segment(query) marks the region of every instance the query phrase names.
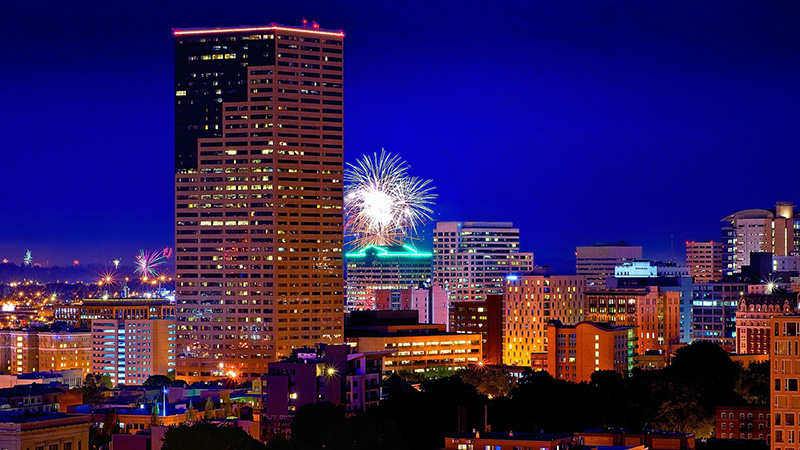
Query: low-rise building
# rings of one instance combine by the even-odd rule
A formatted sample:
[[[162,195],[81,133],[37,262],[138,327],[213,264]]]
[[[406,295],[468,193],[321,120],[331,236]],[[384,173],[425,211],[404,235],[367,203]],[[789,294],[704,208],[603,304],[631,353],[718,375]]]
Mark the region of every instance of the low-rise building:
[[[445,438],[445,450],[482,450],[486,449],[497,450],[518,450],[522,449],[541,450],[568,450],[573,444],[573,436],[569,434],[539,434],[527,433],[473,432]]]
[[[89,450],[89,439],[90,417],[85,415],[69,415],[61,413],[17,414],[2,412],[0,416],[0,448],[19,450]]]
[[[715,417],[716,418],[715,437],[721,439],[769,440],[770,434],[770,406],[717,406]]]
[[[748,293],[742,297],[735,314],[736,340],[736,352],[740,354],[769,354],[770,342],[770,319],[775,316],[794,313],[797,305],[797,294],[774,292],[770,295]]]
[[[502,328],[503,324],[502,309],[502,295],[492,294],[486,296],[486,300],[480,301],[454,301],[451,306],[449,331],[464,334],[480,334],[482,338],[482,361],[486,364],[502,364]]]
[[[435,324],[420,324],[415,311],[352,311],[346,319],[345,336],[347,343],[355,346],[357,351],[364,353],[386,352],[383,365],[383,373],[388,374],[395,371],[406,370],[420,372],[435,368],[449,368],[454,369],[465,368],[479,363],[482,357],[481,348],[481,334],[462,334],[447,332],[445,325]]]

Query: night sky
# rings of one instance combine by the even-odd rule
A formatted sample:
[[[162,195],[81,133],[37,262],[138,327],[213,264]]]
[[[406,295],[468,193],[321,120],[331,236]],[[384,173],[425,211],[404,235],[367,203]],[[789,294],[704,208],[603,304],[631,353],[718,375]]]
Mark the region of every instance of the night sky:
[[[279,23],[298,26],[304,17],[345,33],[345,151],[348,162],[382,147],[407,159],[416,175],[433,179],[439,193],[436,220],[499,220],[515,222],[522,230],[522,248],[536,252],[535,262],[570,270],[576,245],[622,240],[644,246],[645,257],[683,259],[683,241],[719,238],[721,217],[744,208],[771,208],[778,199],[799,202],[798,175],[800,156],[800,2],[644,1],[399,2],[221,1],[54,2],[10,0],[3,3],[0,27],[3,96],[0,105],[0,205],[0,256],[19,264],[27,247],[39,263],[104,262],[119,257],[130,264],[137,249],[173,246],[173,28]],[[428,233],[418,246],[430,247]]]

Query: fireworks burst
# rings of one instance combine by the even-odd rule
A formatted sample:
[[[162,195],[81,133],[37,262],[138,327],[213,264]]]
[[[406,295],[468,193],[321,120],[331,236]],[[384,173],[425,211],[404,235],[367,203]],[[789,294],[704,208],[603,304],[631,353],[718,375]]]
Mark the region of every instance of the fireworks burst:
[[[361,249],[371,245],[399,245],[403,243],[403,239],[416,233],[416,228],[431,219],[433,200],[437,197],[432,192],[431,180],[424,180],[408,175],[409,167],[400,157],[382,150],[380,154],[365,155],[355,164],[349,164],[345,171],[344,181],[345,230],[355,248]]]
[[[157,271],[158,267],[165,263],[172,255],[172,249],[166,248],[158,252],[153,252],[144,250],[140,250],[139,254],[135,258],[136,267],[134,272],[144,277],[158,277]]]

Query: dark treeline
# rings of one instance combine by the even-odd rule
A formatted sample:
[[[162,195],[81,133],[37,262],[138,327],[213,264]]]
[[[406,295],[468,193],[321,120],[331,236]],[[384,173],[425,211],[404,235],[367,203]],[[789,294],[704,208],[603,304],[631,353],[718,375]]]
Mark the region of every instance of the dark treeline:
[[[768,363],[752,364],[746,369],[731,360],[720,347],[712,343],[698,342],[679,350],[667,369],[652,371],[636,371],[626,379],[614,372],[596,372],[589,383],[573,383],[554,379],[546,372],[527,372],[517,382],[507,374],[481,369],[421,381],[421,392],[388,388],[387,397],[380,405],[363,412],[347,416],[342,408],[326,403],[301,406],[293,422],[291,440],[273,439],[266,447],[274,449],[310,450],[321,449],[430,449],[443,447],[445,436],[483,428],[485,419],[494,431],[537,432],[569,432],[606,428],[625,428],[632,431],[648,429],[696,433],[697,438],[713,435],[715,407],[748,404],[766,405],[769,397]]]

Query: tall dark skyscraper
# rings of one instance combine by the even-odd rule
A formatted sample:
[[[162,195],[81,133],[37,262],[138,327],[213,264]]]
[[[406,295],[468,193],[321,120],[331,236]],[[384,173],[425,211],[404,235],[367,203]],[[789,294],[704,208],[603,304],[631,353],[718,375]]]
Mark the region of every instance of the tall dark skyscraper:
[[[316,23],[299,27],[269,26],[173,30],[176,43],[176,167],[177,377],[188,380],[215,378],[230,373],[247,379],[264,373],[269,362],[291,354],[292,348],[323,342],[340,343],[343,339],[343,204],[342,193],[343,157],[343,32],[322,30]]]

